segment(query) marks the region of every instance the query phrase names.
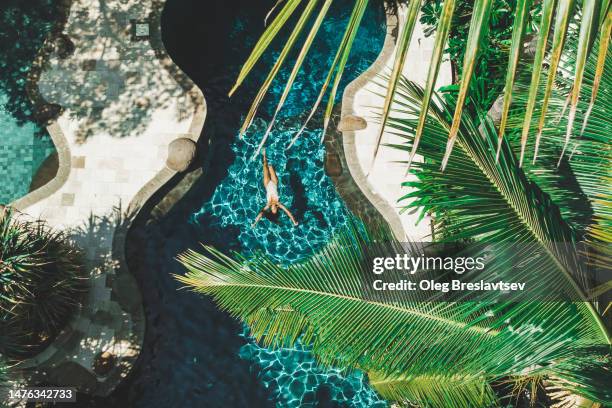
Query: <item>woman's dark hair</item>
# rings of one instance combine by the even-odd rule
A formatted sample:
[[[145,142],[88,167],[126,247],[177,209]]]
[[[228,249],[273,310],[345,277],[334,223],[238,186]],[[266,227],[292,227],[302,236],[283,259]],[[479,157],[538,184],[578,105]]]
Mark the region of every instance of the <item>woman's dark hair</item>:
[[[276,224],[280,224],[280,220],[279,222],[280,216],[280,211],[278,211],[275,213],[274,213],[270,210],[265,210],[263,214],[265,218],[266,218],[271,222],[275,223]]]

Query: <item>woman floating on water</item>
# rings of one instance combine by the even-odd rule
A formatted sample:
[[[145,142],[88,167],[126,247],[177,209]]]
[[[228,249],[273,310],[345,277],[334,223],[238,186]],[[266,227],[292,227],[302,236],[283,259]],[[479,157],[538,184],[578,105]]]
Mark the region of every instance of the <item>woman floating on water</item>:
[[[260,211],[251,227],[254,227],[264,215],[271,221],[276,222],[278,215],[278,208],[282,209],[292,221],[295,227],[298,224],[291,212],[279,201],[278,186],[278,179],[274,167],[268,164],[265,148],[262,153],[263,159],[263,183],[266,190],[267,202],[266,206]]]

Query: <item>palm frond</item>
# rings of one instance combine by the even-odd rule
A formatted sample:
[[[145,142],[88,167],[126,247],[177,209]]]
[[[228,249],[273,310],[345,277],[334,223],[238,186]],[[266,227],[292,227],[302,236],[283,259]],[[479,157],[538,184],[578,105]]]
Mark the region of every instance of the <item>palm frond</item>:
[[[582,77],[585,63],[589,58],[599,27],[603,27],[601,31],[601,44],[609,40],[609,33],[612,26],[609,0],[585,0],[575,7],[576,0],[558,0],[550,56],[550,68],[545,90],[542,95],[542,106],[535,146],[534,161],[537,156],[551,92],[553,88],[570,23],[576,15],[580,15],[580,53],[577,58],[574,73],[575,85],[568,101],[569,115],[565,147],[569,144],[578,102],[582,88]],[[277,107],[275,117],[280,111],[323,20],[333,0],[309,0],[299,20],[294,27],[270,73],[261,87],[246,117],[241,130],[241,134],[248,128],[269,88],[292,48],[298,47],[297,41],[315,9],[319,10],[318,15],[303,43]],[[490,14],[495,7],[492,0],[477,0],[473,7],[458,96],[441,167],[445,169],[455,142],[465,104],[470,98],[471,81],[480,49],[485,46]],[[333,82],[323,120],[323,135],[328,126],[337,90],[356,34],[369,0],[356,0],[346,30],[316,101],[308,118],[289,146],[301,135],[323,100]],[[398,79],[406,62],[412,34],[421,5],[421,0],[410,0],[407,6],[407,18],[402,22],[394,65],[382,108],[383,116],[372,162],[375,161],[381,140],[388,123],[388,116],[396,90]],[[506,72],[506,82],[500,127],[498,131],[500,141],[506,129],[506,122],[512,99],[512,90],[518,70],[526,23],[530,18],[533,0],[519,0],[516,6],[509,62]],[[429,104],[454,11],[455,0],[445,0],[437,28],[437,34],[428,76],[426,90],[415,141],[408,162],[414,158],[426,122],[424,118]],[[302,2],[301,0],[288,0],[262,36],[246,62],[230,94],[243,82],[255,64],[270,46],[282,27],[288,25],[291,17]],[[536,57],[533,63],[531,83],[533,88],[525,119],[523,137],[528,133],[536,99],[535,91],[540,81],[540,71],[547,47],[547,35],[550,29],[553,7],[556,0],[545,0],[542,10],[539,41],[536,50]],[[607,47],[601,46],[598,53],[599,67],[603,69]],[[273,119],[260,143],[256,155],[265,143],[274,125]],[[591,95],[591,101],[595,100],[599,89],[596,84]],[[584,128],[589,118],[588,113],[583,123]],[[502,143],[498,143],[497,155]]]
[[[316,36],[331,5],[333,0],[325,0],[325,2],[320,10],[314,23],[310,30],[305,42],[302,47],[291,72],[276,108],[275,112],[263,137],[262,144],[265,142],[275,123],[277,117],[287,98],[295,80],[315,37]]]
[[[331,95],[329,96],[327,105],[324,116],[324,129],[322,133],[322,137],[324,136],[330,120],[336,95],[351,49],[353,43],[367,7],[368,0],[357,0],[353,9],[338,49],[336,53],[322,87],[310,113],[302,126],[293,138],[287,148],[290,148],[304,132],[309,122],[315,114],[327,92],[328,89],[333,80]]]
[[[461,148],[453,158],[456,167],[443,174],[439,169],[439,164],[443,159],[444,139],[452,117],[449,108],[453,102],[440,100],[439,107],[432,107],[430,116],[431,122],[427,142],[422,142],[426,162],[418,165],[415,170],[418,180],[404,183],[415,190],[402,199],[412,199],[409,207],[436,214],[448,212],[452,213],[455,219],[452,229],[446,231],[447,241],[454,241],[468,238],[498,242],[538,242],[550,258],[550,276],[554,276],[554,270],[574,283],[578,292],[588,287],[588,278],[583,270],[575,267],[575,262],[563,248],[567,244],[576,242],[575,232],[563,221],[559,210],[545,193],[536,185],[528,180],[518,165],[508,143],[503,143],[499,163],[495,163],[493,152],[496,144],[495,130],[490,120],[482,112],[473,119],[468,115],[464,115],[458,137]],[[423,94],[421,88],[404,79],[398,90],[398,106],[403,106],[397,113],[410,118],[391,118],[390,126],[396,129],[398,135],[406,138],[409,143],[398,147],[409,151],[416,124],[414,119]],[[608,343],[607,330],[590,304],[585,301],[585,307],[589,309],[593,319],[599,322],[602,338]],[[437,227],[444,230],[444,224]],[[582,299],[587,299],[583,292]]]
[[[492,8],[492,0],[476,0],[474,7],[466,47],[463,64],[461,81],[452,122],[448,132],[448,139],[444,156],[441,163],[442,170],[445,169],[451,154],[459,129],[464,105],[468,94],[471,78],[473,74],[477,58],[483,43],[481,39],[485,36],[488,29],[489,19]]]
[[[559,165],[565,153],[571,137],[579,99],[582,87],[585,66],[590,50],[590,46],[593,42],[598,28],[598,9],[601,3],[599,0],[583,0],[583,8],[578,45],[578,51],[576,59],[574,78],[570,102],[570,107],[564,145],[560,155],[558,165]]]
[[[542,15],[539,30],[539,36],[535,53],[529,91],[523,124],[521,140],[521,149],[519,161],[519,167],[522,167],[527,141],[531,124],[532,117],[536,104],[540,82],[540,77],[542,69],[542,64],[544,60],[553,13],[555,0],[544,0],[542,8]]]
[[[382,397],[388,400],[401,402],[408,406],[431,407],[490,407],[498,405],[497,398],[491,386],[485,378],[467,381],[461,377],[452,377],[441,375],[426,375],[415,377],[407,376],[394,377],[380,376],[375,373],[369,373],[370,383]]]
[[[518,65],[521,52],[522,52],[524,35],[532,1],[530,0],[517,0],[514,23],[512,33],[512,40],[507,71],[505,84],[501,119],[498,132],[499,136],[496,157],[496,161],[499,160],[499,156],[501,148],[501,142],[504,135],[509,110],[512,99],[513,88]]]
[[[612,30],[612,9],[610,9],[605,16],[605,19],[602,25],[602,30],[600,42],[598,49],[598,55],[594,81],[592,86],[590,103],[585,115],[580,135],[582,135],[588,123],[588,120],[597,96],[608,53],[608,48],[610,41],[610,37]]]
[[[419,119],[412,147],[408,161],[407,169],[409,170],[412,162],[416,154],[421,136],[424,129],[430,102],[432,97],[437,79],[446,41],[447,41],[450,29],[455,6],[456,0],[445,0],[444,5],[440,13],[440,21],[436,31],[436,38],[428,71],[428,75],[425,88],[425,92],[419,115]],[[383,127],[386,121],[386,117],[383,121]]]
[[[230,97],[244,81],[250,72],[274,39],[275,38],[301,2],[301,0],[287,0],[285,4],[273,21],[267,28],[258,41],[243,66],[238,76],[235,84],[229,92]]]
[[[567,31],[569,25],[571,14],[574,8],[575,0],[559,0],[556,12],[555,23],[554,27],[552,48],[550,54],[550,67],[544,92],[542,101],[542,105],[538,127],[538,132],[536,136],[534,151],[533,162],[537,159],[539,147],[543,129],[545,124],[548,105],[550,97],[556,77],[557,71],[562,54]]]
[[[387,234],[371,234],[358,225],[343,230],[321,251],[305,262],[283,268],[261,254],[248,258],[235,254],[230,257],[206,246],[207,256],[190,250],[178,258],[187,269],[187,274],[176,279],[198,292],[212,296],[221,309],[249,324],[255,337],[267,345],[289,345],[301,336],[312,343],[312,351],[322,364],[360,368],[386,378],[400,377],[443,376],[467,383],[489,381],[510,375],[543,372],[560,375],[578,370],[580,365],[572,361],[573,356],[591,350],[603,342],[598,324],[583,302],[501,302],[497,293],[483,291],[468,299],[460,295],[456,298],[419,291],[402,291],[379,293],[373,290],[372,258],[380,256],[392,256],[407,250]],[[550,259],[542,258],[531,265],[545,271],[535,276],[530,268],[512,278],[536,287],[544,280],[547,284],[546,289],[573,291],[572,287],[564,284],[565,277],[552,267]],[[500,274],[507,265],[501,261],[491,262],[491,270],[478,278],[489,279]],[[384,273],[389,282],[399,282],[404,276],[402,271],[391,270]],[[433,273],[424,271],[420,278],[425,279]],[[599,349],[592,357],[602,355]],[[431,395],[432,400],[444,397]]]
[[[560,209],[563,216],[581,236],[589,235],[591,240],[609,243],[612,238],[609,231],[612,224],[612,194],[610,169],[612,164],[612,149],[610,145],[612,130],[612,123],[609,119],[608,108],[612,102],[612,76],[609,71],[612,60],[607,59],[605,63],[608,69],[602,69],[600,61],[591,58],[586,61],[582,83],[583,91],[592,93],[601,83],[601,88],[595,101],[582,100],[578,102],[575,119],[574,132],[582,122],[581,134],[572,143],[571,152],[561,163],[561,169],[555,169],[559,155],[565,144],[568,119],[563,113],[566,99],[570,96],[573,82],[571,72],[561,69],[555,86],[550,93],[548,106],[538,106],[533,110],[536,116],[545,109],[549,110],[548,120],[536,137],[544,136],[546,143],[539,147],[540,157],[538,161],[526,164],[524,172],[546,192]],[[525,131],[524,123],[527,115],[522,109],[533,90],[519,80],[515,89],[516,108],[510,113],[508,137],[511,145],[515,146],[519,128]],[[578,45],[577,41],[572,39],[568,43],[560,60],[564,66],[571,67],[574,63]],[[521,138],[521,155],[525,150],[534,151],[533,133],[530,129],[526,138],[523,132]],[[594,48],[601,49],[603,43],[610,49],[610,43],[606,41],[595,42]],[[540,96],[545,92],[544,87],[540,86],[537,92]]]
[[[409,4],[405,22],[404,22],[396,51],[393,68],[389,79],[389,83],[382,110],[382,114],[381,127],[376,140],[372,161],[370,168],[372,167],[376,159],[387,121],[387,119],[390,113],[397,85],[404,68],[414,30],[416,24],[419,11],[421,7],[421,0],[412,0]]]
[[[256,114],[258,108],[265,96],[274,79],[279,72],[289,54],[313,12],[317,4],[317,0],[309,0],[306,6],[294,28],[282,49],[275,63],[258,92],[251,106],[239,134],[243,135],[251,124]],[[255,155],[259,154],[260,149],[265,144],[265,140],[263,138]]]

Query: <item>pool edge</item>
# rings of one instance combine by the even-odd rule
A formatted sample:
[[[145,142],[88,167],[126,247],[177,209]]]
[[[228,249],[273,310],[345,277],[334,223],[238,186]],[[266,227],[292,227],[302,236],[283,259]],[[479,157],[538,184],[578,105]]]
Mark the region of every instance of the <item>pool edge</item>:
[[[356,134],[354,130],[346,130],[342,132],[342,142],[346,163],[353,180],[370,203],[382,216],[389,225],[397,239],[404,241],[406,237],[400,219],[392,207],[380,195],[376,194],[361,167],[357,155],[355,140]],[[386,35],[382,49],[374,63],[363,73],[346,86],[342,99],[341,116],[355,115],[354,100],[356,93],[371,81],[375,77],[383,72],[394,53],[398,34],[398,16],[388,9],[386,15]]]

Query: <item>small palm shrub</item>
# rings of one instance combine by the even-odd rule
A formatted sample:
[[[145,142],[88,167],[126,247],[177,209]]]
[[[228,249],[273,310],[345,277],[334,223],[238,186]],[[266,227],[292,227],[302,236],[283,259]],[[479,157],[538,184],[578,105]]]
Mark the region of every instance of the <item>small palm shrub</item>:
[[[12,357],[26,356],[36,351],[54,337],[65,324],[77,307],[85,288],[85,273],[81,259],[81,253],[73,244],[68,241],[63,233],[50,230],[42,221],[29,221],[17,216],[10,210],[0,210],[0,353]]]

